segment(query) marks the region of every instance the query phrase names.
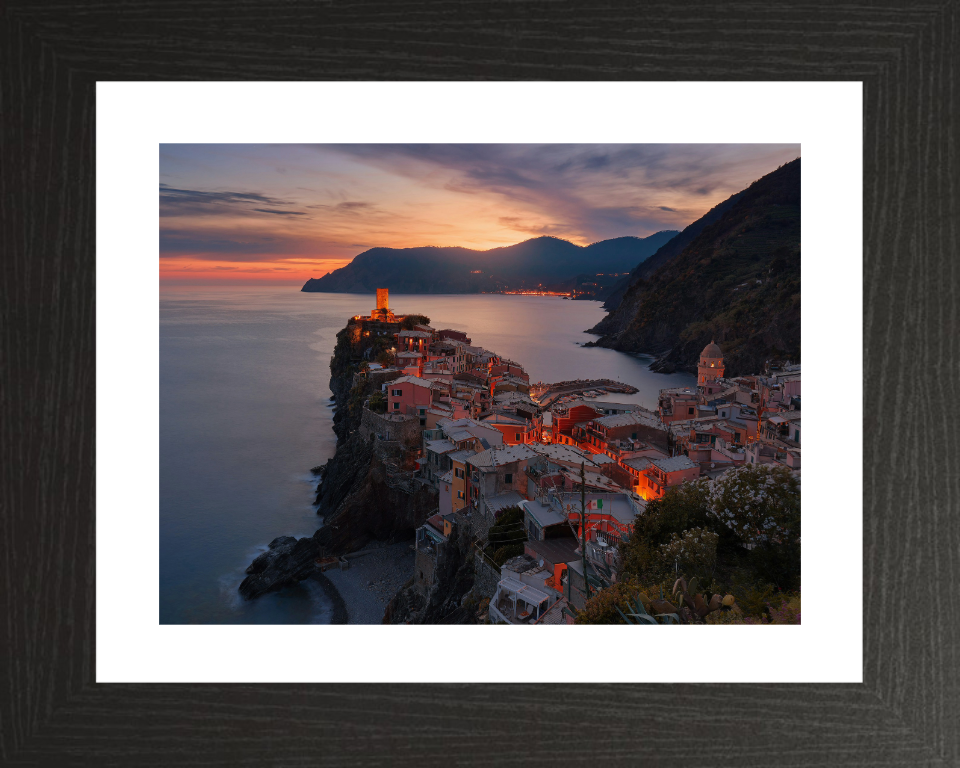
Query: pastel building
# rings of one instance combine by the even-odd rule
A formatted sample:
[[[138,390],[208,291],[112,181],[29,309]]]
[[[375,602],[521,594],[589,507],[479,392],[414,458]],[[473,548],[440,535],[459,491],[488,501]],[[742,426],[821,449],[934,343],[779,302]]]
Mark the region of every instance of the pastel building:
[[[701,353],[698,368],[698,385],[703,385],[707,383],[723,377],[724,370],[723,359],[723,355],[721,349],[713,341],[705,347]]]
[[[653,459],[645,469],[638,488],[638,493],[646,499],[661,498],[667,488],[698,478],[700,474],[700,466],[687,456],[681,455],[670,458],[662,459]]]
[[[518,445],[536,442],[536,423],[518,416],[501,413],[493,413],[482,417],[481,421],[484,425],[495,428],[503,434],[503,442],[509,445]]]
[[[388,414],[396,413],[404,415],[419,415],[425,426],[426,412],[433,404],[433,393],[434,387],[438,386],[427,380],[411,376],[405,376],[389,382],[386,386],[388,394]]]

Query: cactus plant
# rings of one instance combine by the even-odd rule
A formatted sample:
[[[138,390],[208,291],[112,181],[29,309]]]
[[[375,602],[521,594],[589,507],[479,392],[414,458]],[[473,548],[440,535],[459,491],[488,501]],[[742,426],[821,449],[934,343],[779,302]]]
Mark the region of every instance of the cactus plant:
[[[672,592],[680,608],[688,607],[701,621],[709,614],[725,608],[730,609],[735,605],[735,598],[731,595],[722,596],[714,593],[708,602],[705,595],[697,592],[698,580],[695,576],[688,583],[684,577],[679,577],[674,584]]]
[[[681,623],[680,617],[676,612],[666,613],[649,614],[646,610],[642,601],[639,597],[635,597],[627,601],[626,606],[630,612],[625,614],[618,606],[617,611],[627,624],[662,624]]]

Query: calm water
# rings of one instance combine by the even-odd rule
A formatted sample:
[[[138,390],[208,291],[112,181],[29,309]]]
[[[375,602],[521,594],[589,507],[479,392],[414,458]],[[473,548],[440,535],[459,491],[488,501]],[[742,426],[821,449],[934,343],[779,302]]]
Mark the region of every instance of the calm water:
[[[316,585],[294,587],[247,603],[236,592],[246,566],[277,535],[308,536],[318,527],[310,468],[327,460],[335,449],[328,385],[330,360],[338,333],[350,316],[373,308],[373,295],[301,293],[298,286],[260,287],[163,288],[160,304],[160,623],[327,623],[332,609]],[[638,386],[637,396],[611,395],[601,399],[636,402],[655,408],[659,388],[692,384],[694,376],[650,373],[647,360],[603,349],[577,346],[595,337],[582,333],[605,315],[599,303],[547,297],[391,295],[391,306],[399,313],[417,312],[429,316],[435,328],[452,327],[468,332],[475,343],[522,363],[534,381],[608,377]]]

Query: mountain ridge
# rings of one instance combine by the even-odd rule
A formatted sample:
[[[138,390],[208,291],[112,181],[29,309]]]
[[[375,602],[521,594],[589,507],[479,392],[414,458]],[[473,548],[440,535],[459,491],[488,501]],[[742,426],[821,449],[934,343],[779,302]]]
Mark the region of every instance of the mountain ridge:
[[[664,230],[644,238],[629,236],[599,241],[586,246],[580,246],[560,238],[545,236],[529,239],[516,244],[483,250],[470,249],[459,246],[422,246],[407,248],[374,247],[358,254],[350,263],[319,278],[310,278],[300,290],[307,292],[335,292],[372,293],[378,286],[405,293],[469,293],[553,286],[586,273],[610,275],[610,282],[654,254],[660,247],[679,233],[672,230]]]

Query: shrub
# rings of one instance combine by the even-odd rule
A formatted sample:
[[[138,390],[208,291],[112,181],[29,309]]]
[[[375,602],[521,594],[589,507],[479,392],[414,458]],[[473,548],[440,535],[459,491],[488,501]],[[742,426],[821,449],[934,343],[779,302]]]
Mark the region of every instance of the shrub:
[[[648,502],[644,515],[636,520],[633,536],[620,544],[621,571],[642,581],[656,580],[666,576],[660,546],[670,544],[674,534],[680,535],[695,527],[709,530],[712,519],[709,514],[710,484],[708,480],[698,480],[669,488],[663,497]],[[672,571],[675,564],[671,561],[668,568]]]
[[[759,577],[763,580],[771,583],[783,590],[798,590],[800,586],[801,551],[799,542],[791,538],[777,543],[767,541],[759,543],[749,552],[748,561]]]
[[[687,530],[680,534],[672,533],[670,542],[659,546],[659,565],[662,573],[666,575],[677,570],[683,573],[711,574],[716,566],[718,535],[700,527]]]
[[[705,619],[705,623],[709,625],[741,625],[753,622],[745,618],[742,611],[734,609],[725,610],[721,609],[708,615]]]
[[[788,540],[798,541],[800,537],[800,481],[785,467],[747,464],[728,471],[715,481],[710,492],[709,507],[711,516],[729,529],[740,542],[747,545],[754,545],[764,542],[781,543]]]
[[[584,609],[578,612],[574,624],[627,624],[616,609],[621,608],[630,599],[639,598],[642,591],[641,587],[636,582],[619,582],[596,593],[586,603]]]
[[[501,546],[493,550],[490,556],[497,566],[501,566],[509,559],[523,554],[525,545],[521,542]]]
[[[789,596],[783,594],[779,595],[779,606],[772,603],[767,606],[770,617],[770,623],[776,625],[799,625],[801,622],[801,601],[800,594],[797,593]]]
[[[495,561],[497,565],[502,565],[508,558],[523,554],[524,548],[523,542],[527,541],[527,535],[523,525],[523,510],[518,506],[506,508],[497,513],[494,525],[489,529],[487,538],[488,542],[485,548],[486,553]]]
[[[370,396],[368,402],[368,406],[370,410],[376,413],[385,413],[387,409],[387,399],[382,391],[375,391]]]
[[[412,330],[415,325],[429,325],[430,321],[430,318],[424,315],[414,314],[416,315],[407,315],[401,322],[401,329],[409,331]]]
[[[745,617],[752,617],[757,618],[765,616],[768,603],[776,596],[776,586],[760,581],[750,581],[745,574],[738,574],[738,578],[733,582],[732,591]]]

